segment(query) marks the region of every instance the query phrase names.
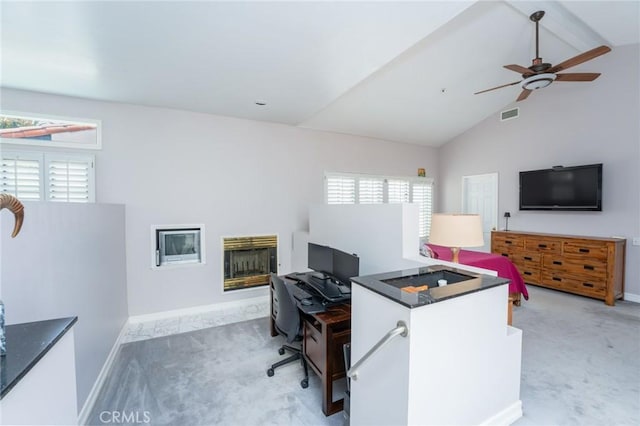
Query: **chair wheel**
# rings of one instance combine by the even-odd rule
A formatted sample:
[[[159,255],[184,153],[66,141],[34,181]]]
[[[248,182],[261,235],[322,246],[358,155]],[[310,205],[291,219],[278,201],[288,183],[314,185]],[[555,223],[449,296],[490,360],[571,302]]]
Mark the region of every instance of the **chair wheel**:
[[[269,368],[267,371],[267,376],[271,377],[274,376],[274,370],[273,368]]]
[[[300,384],[302,388],[306,389],[308,386],[308,379],[303,379]]]
[[[284,355],[285,351],[285,349],[281,347],[278,351],[280,355]]]

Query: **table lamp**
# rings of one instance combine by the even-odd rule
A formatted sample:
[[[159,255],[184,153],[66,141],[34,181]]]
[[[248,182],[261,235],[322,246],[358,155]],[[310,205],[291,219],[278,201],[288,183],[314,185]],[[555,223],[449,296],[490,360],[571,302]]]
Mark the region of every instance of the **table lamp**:
[[[508,231],[508,221],[510,217],[511,217],[510,212],[506,212],[505,211],[504,216],[506,222],[505,227],[505,231]]]
[[[429,239],[429,243],[450,247],[453,254],[452,262],[459,263],[459,253],[460,247],[476,247],[484,245],[483,234],[482,221],[480,216],[476,214],[432,214],[431,229]]]

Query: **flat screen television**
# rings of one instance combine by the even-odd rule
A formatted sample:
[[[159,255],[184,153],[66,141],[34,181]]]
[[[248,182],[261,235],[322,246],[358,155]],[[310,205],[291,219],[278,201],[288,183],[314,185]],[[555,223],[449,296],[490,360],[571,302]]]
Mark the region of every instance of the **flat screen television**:
[[[553,210],[576,211],[602,211],[602,164],[587,165],[570,167],[554,167],[549,169],[526,171],[521,171],[519,175],[520,183],[519,210]]]

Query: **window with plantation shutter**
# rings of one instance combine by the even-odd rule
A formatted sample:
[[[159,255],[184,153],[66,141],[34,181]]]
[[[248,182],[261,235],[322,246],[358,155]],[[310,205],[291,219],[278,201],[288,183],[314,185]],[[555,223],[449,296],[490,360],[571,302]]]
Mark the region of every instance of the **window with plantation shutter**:
[[[326,196],[327,204],[354,204],[356,201],[356,182],[355,178],[340,176],[328,176],[326,179]]]
[[[47,177],[48,175],[47,199],[51,201],[60,202],[94,202],[93,194],[91,190],[93,178],[93,160],[85,158],[83,159],[77,158],[47,158],[46,163]]]
[[[433,179],[421,177],[397,177],[362,175],[346,173],[325,173],[325,197],[327,204],[365,204],[388,203],[416,203],[419,207],[419,233],[421,238],[427,237],[429,234],[433,209]]]
[[[0,192],[5,192],[15,196],[22,200],[41,200],[41,168],[40,155],[30,155],[28,154],[20,155],[16,153],[3,153],[0,161]]]
[[[414,182],[412,185],[412,202],[419,204],[419,233],[420,237],[428,237],[430,230],[433,199],[432,189],[433,187],[431,183],[424,183]]]
[[[406,203],[410,202],[410,185],[408,180],[388,179],[388,203]]]
[[[358,192],[358,199],[360,204],[378,204],[383,203],[384,191],[384,179],[378,178],[360,178],[358,184],[359,191]]]
[[[94,159],[93,155],[77,155],[69,154],[63,155],[55,153],[31,151],[27,152],[11,151],[3,151],[0,156],[0,191],[12,194],[22,200],[41,200],[61,202],[95,202]]]

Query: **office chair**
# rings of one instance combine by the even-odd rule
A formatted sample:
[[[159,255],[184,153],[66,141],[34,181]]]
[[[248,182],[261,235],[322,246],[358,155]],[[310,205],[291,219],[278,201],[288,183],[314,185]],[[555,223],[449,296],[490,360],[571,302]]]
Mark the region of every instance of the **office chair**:
[[[272,303],[274,311],[276,315],[275,322],[275,328],[278,333],[285,338],[286,342],[278,351],[281,356],[287,351],[292,352],[291,356],[272,365],[267,371],[267,375],[270,377],[274,375],[274,370],[279,367],[297,360],[301,360],[304,370],[304,378],[300,383],[302,388],[308,388],[308,366],[302,354],[302,348],[288,345],[294,342],[301,342],[303,337],[302,332],[302,323],[298,309],[294,298],[290,293],[283,280],[276,275],[272,273],[270,278],[274,288]]]

